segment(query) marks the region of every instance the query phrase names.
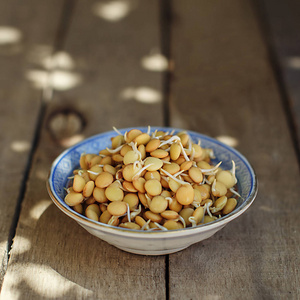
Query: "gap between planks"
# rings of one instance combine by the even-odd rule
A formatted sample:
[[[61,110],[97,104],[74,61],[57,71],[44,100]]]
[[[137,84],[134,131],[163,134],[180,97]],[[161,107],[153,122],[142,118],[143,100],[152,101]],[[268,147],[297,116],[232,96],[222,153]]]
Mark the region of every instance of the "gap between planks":
[[[171,85],[171,39],[172,13],[171,0],[160,1],[160,38],[162,55],[165,56],[168,62],[168,69],[164,72],[162,80],[163,80],[162,86],[163,100],[163,122],[166,127],[170,126],[170,112],[169,105],[170,107]],[[170,278],[170,273],[169,269],[170,263],[169,255],[165,255],[165,296],[166,300],[170,300]]]
[[[160,1],[160,10],[161,16],[160,20],[161,32],[161,44],[162,54],[167,58],[168,62],[168,69],[164,73],[162,86],[163,92],[162,90],[163,96],[163,106],[164,116],[163,114],[164,126],[170,126],[170,107],[171,87],[172,71],[171,48],[171,37],[172,15],[172,9],[171,0]]]

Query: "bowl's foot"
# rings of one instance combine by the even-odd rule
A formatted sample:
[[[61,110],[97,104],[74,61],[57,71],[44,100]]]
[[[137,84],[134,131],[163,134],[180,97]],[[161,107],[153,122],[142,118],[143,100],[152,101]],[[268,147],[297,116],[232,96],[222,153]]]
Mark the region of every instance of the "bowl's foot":
[[[170,254],[178,252],[187,248],[189,246],[185,246],[181,248],[170,249],[162,250],[144,250],[134,249],[123,247],[115,246],[118,248],[124,251],[129,252],[134,254],[145,255],[150,255],[154,256],[159,255],[163,255]]]

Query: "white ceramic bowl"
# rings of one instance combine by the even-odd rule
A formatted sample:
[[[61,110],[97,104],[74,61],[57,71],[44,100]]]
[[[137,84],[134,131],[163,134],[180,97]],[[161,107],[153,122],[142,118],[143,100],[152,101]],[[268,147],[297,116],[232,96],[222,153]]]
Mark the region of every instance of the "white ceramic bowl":
[[[255,199],[257,192],[257,182],[255,173],[246,158],[234,149],[212,138],[195,132],[187,131],[194,142],[201,140],[201,146],[205,148],[212,148],[216,158],[213,163],[222,162],[222,169],[231,169],[232,165],[231,161],[234,160],[236,167],[236,175],[238,182],[238,190],[241,196],[238,200],[238,204],[234,211],[227,215],[215,221],[200,226],[168,231],[143,231],[133,230],[112,226],[91,220],[84,216],[77,213],[64,202],[65,190],[63,188],[67,186],[68,178],[74,169],[79,167],[79,158],[82,153],[98,153],[100,150],[111,146],[111,142],[110,138],[117,135],[115,131],[111,131],[96,135],[84,140],[68,149],[58,156],[52,165],[47,183],[48,192],[55,205],[90,233],[112,245],[125,251],[137,254],[152,255],[160,255],[173,253],[184,249],[195,243],[199,242],[212,236],[230,222],[235,219],[246,211]],[[183,130],[166,127],[152,127],[151,132],[156,129],[166,131],[174,130],[178,132]],[[146,133],[148,128],[147,127],[136,127]],[[123,133],[133,128],[127,128],[119,130]]]

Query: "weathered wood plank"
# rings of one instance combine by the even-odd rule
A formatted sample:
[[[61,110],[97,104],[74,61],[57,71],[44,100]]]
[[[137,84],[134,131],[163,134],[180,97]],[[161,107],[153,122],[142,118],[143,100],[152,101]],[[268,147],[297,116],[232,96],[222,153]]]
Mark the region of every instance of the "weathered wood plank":
[[[24,187],[23,182],[29,158],[41,106],[41,91],[34,88],[29,79],[35,69],[44,70],[38,55],[43,51],[51,51],[51,45],[53,41],[56,28],[55,20],[59,15],[61,6],[60,1],[54,1],[46,7],[44,1],[27,0],[23,1],[0,1],[0,63],[1,67],[0,78],[0,155],[2,159],[0,177],[0,201],[1,207],[0,216],[0,286],[1,286],[7,263],[8,256],[7,251],[11,243],[10,239],[15,227],[15,219],[18,214],[18,201],[21,196]]]
[[[298,28],[300,27],[300,2],[295,0],[281,1],[271,1],[265,0],[255,2],[258,8],[259,13],[261,16],[261,23],[266,33],[273,57],[273,61],[276,66],[276,70],[278,73],[278,79],[282,81],[283,88],[287,98],[286,101],[286,105],[291,114],[291,126],[295,131],[294,135],[298,138],[298,148],[300,145],[300,90],[299,84],[300,78],[300,60],[299,49],[300,45],[299,32]]]
[[[170,256],[170,299],[242,299],[299,299],[299,273],[297,269],[299,264],[299,230],[300,222],[295,213],[299,208],[299,171],[296,157],[282,106],[279,92],[269,60],[265,44],[250,1],[240,1],[232,0],[227,2],[215,1],[173,1],[174,22],[172,27],[171,40],[172,58],[175,62],[174,79],[171,84],[171,124],[195,130],[216,137],[221,135],[233,138],[238,143],[237,147],[249,160],[256,170],[259,182],[259,194],[252,207],[244,215],[227,226],[213,237],[186,250]]]
[[[54,82],[55,94],[53,100],[47,105],[45,122],[42,128],[41,138],[32,167],[8,270],[4,282],[3,297],[30,299],[108,299],[130,298],[135,299],[165,299],[165,257],[151,257],[134,255],[121,251],[90,235],[73,221],[64,216],[51,202],[44,187],[47,173],[53,160],[76,135],[85,137],[107,130],[111,130],[112,126],[121,127],[144,125],[163,125],[163,117],[161,95],[161,73],[144,69],[141,64],[141,59],[150,54],[152,49],[159,49],[159,1],[143,2],[123,2],[130,4],[137,3],[134,7],[128,7],[128,14],[117,22],[110,22],[93,14],[93,7],[99,2],[91,1],[78,1],[66,41],[61,54],[70,63],[53,69],[53,75],[61,74],[66,81]],[[77,130],[66,130],[69,123],[78,125]],[[144,85],[149,89],[136,90]],[[148,99],[151,103],[138,101]],[[147,92],[141,95],[136,91]],[[132,97],[138,100],[131,99],[123,100]]]
[[[107,130],[111,130],[112,125],[122,128],[132,126],[162,125],[163,121],[162,98],[162,77],[161,72],[153,70],[155,63],[159,64],[160,60],[155,58],[160,51],[159,2],[155,1],[148,4],[138,1],[124,1],[124,9],[116,10],[115,15],[120,14],[118,21],[109,20],[109,15],[106,11],[115,7],[109,1],[106,5],[96,1],[89,1],[85,4],[79,3],[77,10],[78,17],[72,23],[71,34],[64,49],[74,60],[75,67],[74,72],[79,74],[81,81],[72,89],[67,90],[54,97],[54,101],[63,105],[64,99],[69,99],[67,105],[72,104],[85,115],[88,120],[86,129],[89,134],[95,134]]]

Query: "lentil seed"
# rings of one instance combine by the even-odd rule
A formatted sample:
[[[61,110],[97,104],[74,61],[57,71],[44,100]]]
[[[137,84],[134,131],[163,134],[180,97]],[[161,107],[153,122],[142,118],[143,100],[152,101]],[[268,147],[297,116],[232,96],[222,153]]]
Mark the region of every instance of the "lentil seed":
[[[137,136],[141,135],[143,133],[139,130],[137,129],[133,129],[129,131],[126,136],[126,142],[129,143],[134,140]]]
[[[92,167],[87,171],[89,171],[88,173],[89,179],[95,181],[98,175],[103,172],[103,168],[98,165],[96,165]]]
[[[237,200],[234,198],[229,198],[227,201],[227,202],[223,208],[222,213],[223,214],[225,215],[230,213],[234,210],[237,205]]]
[[[155,222],[160,223],[162,221],[162,217],[157,213],[155,213],[151,211],[146,211],[144,214],[144,215],[148,221],[149,218],[152,222]]]
[[[175,179],[169,178],[169,183],[168,181],[169,187],[173,192],[177,192],[177,191],[181,185],[181,184],[174,180]]]
[[[160,140],[158,139],[153,139],[149,141],[146,146],[146,152],[152,152],[158,148],[160,144]]]
[[[205,215],[204,218],[203,222],[204,224],[212,222],[216,220],[217,219],[208,215]]]
[[[134,176],[137,174],[138,170],[139,169],[135,169],[133,164],[129,164],[125,166],[123,170],[123,176],[126,181],[132,182]]]
[[[189,185],[183,185],[185,186],[181,186],[176,192],[176,198],[179,203],[183,205],[188,205],[192,203],[194,198],[194,189]]]
[[[150,153],[151,156],[153,157],[160,158],[164,158],[168,156],[170,154],[166,151],[161,149],[157,149],[151,152]]]
[[[107,164],[103,166],[103,171],[106,172],[111,173],[109,174],[115,175],[116,173],[116,168],[111,165]]]
[[[82,193],[85,198],[87,198],[91,196],[93,192],[95,184],[94,185],[94,181],[90,180],[92,181],[88,181],[85,185],[83,189]]]
[[[103,188],[95,187],[93,191],[93,196],[96,201],[100,203],[104,203],[108,202],[108,200],[105,194],[105,189]]]
[[[113,138],[112,139],[111,144],[113,149],[115,149],[122,145],[124,143],[124,139],[123,135],[119,135]]]
[[[210,195],[209,190],[204,186],[206,185],[194,185],[194,189],[199,191],[201,195],[201,199],[203,200],[208,199]]]
[[[112,163],[112,157],[108,156],[104,157],[103,157],[100,162],[101,165],[105,165],[106,164],[111,165]]]
[[[188,170],[192,167],[193,164],[192,161],[185,161],[181,164],[180,165],[180,169],[183,170],[187,171]]]
[[[202,149],[199,145],[195,144],[192,144],[192,149],[194,156],[194,158],[198,158],[202,156]]]
[[[139,157],[138,158],[138,154],[135,151],[131,150],[132,151],[128,151],[125,155],[123,161],[125,165],[132,164],[136,161],[137,161]]]
[[[79,193],[82,192],[84,187],[86,183],[84,179],[84,178],[79,175],[75,175],[74,177],[73,184],[73,189],[74,191]]]
[[[122,201],[124,197],[124,193],[122,189],[116,186],[112,185],[111,185],[105,189],[105,194],[106,198],[110,201]]]
[[[139,151],[141,155],[141,159],[144,160],[146,157],[146,153],[145,146],[143,145],[139,145],[138,147],[138,151]]]
[[[144,193],[146,192],[145,188],[144,184],[145,186],[146,179],[142,177],[140,177],[136,179],[132,182],[134,188],[139,192]]]
[[[96,202],[95,198],[93,196],[89,197],[86,201],[85,199],[85,204],[88,205],[92,204]]]
[[[235,180],[234,176],[228,171],[226,170],[222,170],[216,174],[216,179],[218,182],[222,182],[226,187],[228,189],[234,186],[235,184]]]
[[[119,154],[114,154],[112,155],[112,159],[114,162],[121,163],[123,162],[123,156],[122,155],[118,153]]]
[[[181,148],[179,144],[175,143],[173,143],[170,148],[170,158],[174,161],[176,161],[179,157],[181,153]]]
[[[137,145],[137,146],[141,145],[145,145],[146,144],[150,141],[151,137],[146,133],[143,133],[139,135],[134,139],[134,141]]]
[[[200,223],[201,219],[202,220],[204,216],[205,211],[204,213],[204,208],[201,206],[199,206],[199,207],[195,209],[192,215],[193,216],[196,223],[196,224]]]
[[[118,226],[120,227],[129,229],[140,230],[141,228],[142,227],[137,224],[133,222],[124,222],[126,223],[122,223]]]
[[[80,204],[74,205],[73,208],[77,213],[82,214],[83,212],[83,207],[81,203]]]
[[[180,171],[180,166],[176,163],[173,162],[169,164],[165,164],[163,167],[164,171],[165,170],[172,175],[173,175]]]
[[[191,167],[188,172],[188,173],[190,177],[195,183],[199,183],[203,181],[203,176],[201,170],[197,167]]]
[[[110,219],[112,216],[108,210],[105,210],[105,212],[104,210],[100,216],[99,221],[103,223],[107,224]]]
[[[74,206],[80,204],[83,200],[84,198],[82,194],[80,193],[75,192],[71,192],[67,194],[64,200],[65,201],[67,205],[72,206]]]
[[[215,197],[219,197],[223,196],[227,193],[227,189],[225,185],[221,182],[219,182],[215,180],[212,186],[212,193]]]
[[[162,167],[163,163],[159,158],[151,157],[147,157],[145,160],[145,166],[149,165],[150,166],[145,169],[148,171],[156,171],[160,169]]]
[[[180,212],[183,206],[175,199],[173,199],[172,202],[169,203],[169,207],[171,211],[172,210],[178,213]]]
[[[190,223],[189,218],[190,217],[193,215],[194,211],[194,209],[192,208],[183,208],[179,213],[182,218],[184,219],[186,226],[191,225],[191,221]]]
[[[132,150],[132,147],[127,144],[123,145],[123,146],[120,151],[120,155],[122,155],[124,157],[125,156],[127,152]]]
[[[177,219],[179,215],[178,214],[178,213],[172,210],[166,210],[161,213],[160,214],[162,217],[168,220],[172,220]]]
[[[143,227],[146,223],[146,221],[140,216],[136,216],[135,221],[140,227]]]
[[[97,155],[93,157],[90,162],[90,168],[94,166],[95,165],[101,164],[100,163],[102,159],[100,156]]]
[[[173,220],[168,220],[162,225],[165,227],[169,230],[173,230],[180,229],[182,228],[181,223],[178,222]]]
[[[164,197],[160,196],[154,196],[150,204],[149,208],[151,212],[156,213],[158,214],[163,212],[167,209],[168,205],[168,202]]]
[[[151,180],[146,181],[144,185],[144,187],[147,193],[152,196],[156,196],[161,194],[162,190],[162,186],[161,184],[158,180],[154,179],[149,179]]]
[[[95,181],[95,185],[100,188],[105,188],[110,185],[113,181],[114,180],[113,175],[107,172],[101,172],[97,177]]]
[[[107,210],[111,215],[115,216],[119,216],[124,215],[127,211],[127,204],[125,202],[119,201],[115,201],[117,202],[112,202],[107,206]]]
[[[129,193],[125,195],[123,201],[127,203],[129,205],[130,211],[132,211],[137,208],[138,204],[139,204],[139,200],[138,196],[134,193]]]

